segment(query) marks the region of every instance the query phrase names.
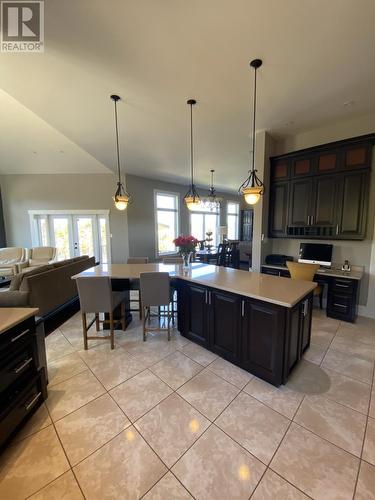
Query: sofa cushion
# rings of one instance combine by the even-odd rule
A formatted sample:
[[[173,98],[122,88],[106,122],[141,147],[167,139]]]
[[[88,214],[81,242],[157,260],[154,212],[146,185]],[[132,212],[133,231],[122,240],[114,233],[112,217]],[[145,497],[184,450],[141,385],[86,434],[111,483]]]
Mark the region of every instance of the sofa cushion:
[[[12,277],[11,282],[9,287],[9,291],[18,291],[22,282],[22,280],[24,275],[23,273],[19,273]]]
[[[56,251],[57,250],[53,247],[36,247],[31,249],[30,256],[32,260],[40,260],[45,262],[51,260],[55,257]]]
[[[23,260],[25,255],[25,251],[23,248],[13,247],[9,247],[5,248],[1,248],[0,251],[0,268],[2,264],[12,264],[17,263]]]
[[[53,269],[53,265],[47,265],[45,266],[41,266],[28,270],[28,268],[25,268],[22,273],[23,275],[21,283],[19,289],[20,291],[29,292],[30,288],[28,282],[28,278],[36,274],[40,274],[49,270]]]

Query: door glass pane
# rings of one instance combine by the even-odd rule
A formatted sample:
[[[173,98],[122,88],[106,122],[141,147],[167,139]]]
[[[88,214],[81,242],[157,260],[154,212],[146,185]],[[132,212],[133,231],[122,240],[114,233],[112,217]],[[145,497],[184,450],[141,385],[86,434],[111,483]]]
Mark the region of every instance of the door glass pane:
[[[77,220],[78,245],[79,251],[79,255],[85,255],[94,256],[94,241],[93,226],[93,222],[91,217],[78,217]]]
[[[198,239],[199,240],[201,240],[205,239],[204,232],[204,215],[202,214],[190,214],[191,220],[191,235]]]
[[[227,231],[227,235],[228,239],[233,240],[237,239],[237,224],[238,218],[236,215],[232,215],[228,214],[227,218],[228,222]]]
[[[106,219],[104,218],[100,218],[99,221],[99,229],[100,247],[101,263],[105,264],[108,263],[108,255],[107,236]]]
[[[57,249],[57,260],[62,260],[67,259],[71,257],[70,252],[69,224],[69,219],[61,217],[62,218],[53,217],[53,228],[55,245]]]
[[[217,244],[218,239],[217,238],[218,234],[217,231],[218,219],[218,215],[214,214],[205,214],[205,233],[210,232],[212,232],[213,244]],[[204,237],[206,238],[206,234]]]
[[[48,226],[46,217],[40,217],[38,221],[39,227],[40,246],[49,246],[48,230]]]
[[[168,211],[158,210],[157,215],[157,222],[158,244],[158,249],[159,253],[177,252],[177,250],[173,242],[176,236],[175,234],[176,222],[176,212]]]

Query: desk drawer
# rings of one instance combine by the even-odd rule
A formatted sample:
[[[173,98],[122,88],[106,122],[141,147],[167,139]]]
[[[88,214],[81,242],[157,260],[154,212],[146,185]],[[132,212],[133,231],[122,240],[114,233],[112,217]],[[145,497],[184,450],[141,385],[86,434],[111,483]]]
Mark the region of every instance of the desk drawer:
[[[344,319],[349,320],[352,314],[353,303],[351,295],[345,295],[334,293],[328,293],[327,311],[330,316]]]
[[[265,274],[275,276],[280,276],[280,270],[272,268],[262,267],[262,273]]]
[[[37,366],[37,359],[33,339],[30,335],[28,343],[21,348],[14,352],[10,352],[7,356],[3,351],[3,356],[0,356],[0,391],[3,392],[13,383],[28,373],[31,375],[36,372]]]
[[[35,321],[33,317],[26,320],[5,332],[0,336],[0,356],[4,355],[4,353],[14,352],[16,350],[21,349],[24,345],[28,344],[31,335],[35,333]]]
[[[345,294],[352,295],[355,290],[355,284],[353,280],[342,278],[334,278],[333,282],[332,283],[332,291],[341,294]]]

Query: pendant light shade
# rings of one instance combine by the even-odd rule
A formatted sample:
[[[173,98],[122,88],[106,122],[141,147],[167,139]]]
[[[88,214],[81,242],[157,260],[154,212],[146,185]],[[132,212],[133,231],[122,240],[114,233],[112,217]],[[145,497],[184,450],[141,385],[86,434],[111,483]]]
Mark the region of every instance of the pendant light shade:
[[[239,188],[239,193],[244,196],[246,203],[253,205],[257,203],[264,192],[264,185],[257,175],[257,171],[255,168],[255,141],[256,119],[256,109],[257,87],[257,70],[262,64],[262,60],[256,59],[250,62],[250,66],[254,69],[254,84],[253,107],[253,118],[252,141],[252,166],[248,177]]]
[[[117,95],[111,95],[110,98],[114,102],[115,118],[115,127],[116,141],[117,159],[118,177],[117,188],[114,197],[113,197],[115,204],[116,209],[122,211],[126,209],[128,205],[131,201],[131,196],[127,192],[121,180],[120,160],[119,143],[118,121],[117,108],[117,103],[121,98]]]
[[[196,99],[190,99],[186,102],[190,107],[190,155],[191,177],[191,182],[189,190],[184,197],[184,200],[188,209],[192,210],[199,207],[201,203],[201,200],[199,195],[194,184],[194,159],[193,126],[193,113],[192,111],[193,107],[196,103]]]

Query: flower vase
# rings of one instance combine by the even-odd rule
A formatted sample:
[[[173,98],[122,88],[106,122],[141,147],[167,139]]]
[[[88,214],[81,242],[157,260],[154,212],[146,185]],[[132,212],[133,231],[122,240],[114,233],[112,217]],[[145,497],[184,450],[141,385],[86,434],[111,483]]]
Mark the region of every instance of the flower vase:
[[[184,270],[188,270],[190,268],[190,264],[192,252],[188,252],[190,253],[186,253],[182,254],[183,262],[183,268]]]

